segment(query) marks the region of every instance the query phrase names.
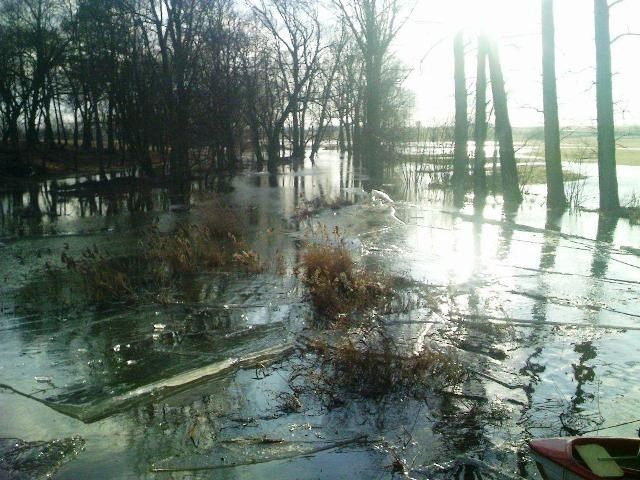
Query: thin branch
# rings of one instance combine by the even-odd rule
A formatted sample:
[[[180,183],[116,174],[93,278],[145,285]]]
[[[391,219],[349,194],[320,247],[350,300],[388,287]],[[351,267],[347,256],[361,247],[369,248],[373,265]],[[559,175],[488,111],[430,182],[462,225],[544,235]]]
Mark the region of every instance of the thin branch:
[[[627,32],[618,35],[611,40],[610,43],[611,44],[624,37],[633,36],[640,36],[640,33],[631,32]]]

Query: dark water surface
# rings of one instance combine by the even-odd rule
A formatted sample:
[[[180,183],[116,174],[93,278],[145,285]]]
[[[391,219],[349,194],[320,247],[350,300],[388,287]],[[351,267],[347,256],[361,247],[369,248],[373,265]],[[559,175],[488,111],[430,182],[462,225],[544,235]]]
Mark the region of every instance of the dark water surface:
[[[441,472],[437,467],[458,457],[478,459],[507,474],[538,479],[526,453],[527,438],[595,432],[604,435],[636,436],[640,425],[640,262],[640,228],[585,211],[547,219],[542,186],[530,186],[524,204],[517,212],[505,212],[499,199],[491,198],[483,212],[474,212],[472,205],[454,211],[440,192],[419,183],[407,188],[397,179],[384,187],[394,204],[371,199],[365,177],[331,152],[323,152],[318,165],[272,177],[251,174],[194,186],[191,210],[171,209],[167,194],[154,184],[140,190],[124,181],[112,190],[95,185],[78,187],[76,178],[0,192],[0,435],[0,478],[38,478],[52,472],[59,478],[392,478],[394,457],[405,459],[409,475],[416,478],[469,478],[473,474],[492,479],[492,472],[463,464]],[[406,289],[438,299],[437,309],[419,302],[381,321],[384,327],[409,353],[431,343],[454,350],[473,373],[455,395],[430,394],[420,398],[398,392],[374,399],[346,396],[332,406],[307,393],[293,409],[290,404],[292,373],[313,370],[313,358],[300,349],[301,339],[318,332],[308,326],[312,313],[305,291],[293,274],[303,241],[322,236],[323,226],[329,231],[337,227],[349,248],[363,263],[406,279]],[[189,276],[179,286],[182,302],[116,305],[100,308],[76,303],[67,285],[51,281],[46,269],[59,262],[62,251],[77,254],[93,246],[122,258],[140,251],[143,230],[154,222],[162,232],[206,217],[209,204],[222,198],[247,220],[249,244],[267,263],[282,254],[289,275],[221,273]],[[352,204],[336,210],[325,208],[306,219],[297,214],[315,197],[347,200]],[[640,178],[640,167],[625,167],[620,194],[629,196]],[[593,202],[598,179],[589,177],[584,186],[585,203]]]

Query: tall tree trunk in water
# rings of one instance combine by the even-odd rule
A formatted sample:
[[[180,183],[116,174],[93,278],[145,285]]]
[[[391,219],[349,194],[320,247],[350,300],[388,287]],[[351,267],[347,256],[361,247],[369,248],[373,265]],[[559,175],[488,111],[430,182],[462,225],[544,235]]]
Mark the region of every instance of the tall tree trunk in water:
[[[377,58],[377,55],[371,55],[372,58],[367,58],[366,63],[365,113],[365,122],[362,141],[364,160],[371,176],[377,180],[381,179],[383,166],[382,159],[380,131],[381,127],[381,65]]]
[[[615,136],[613,105],[609,19],[609,9],[607,0],[594,0],[595,18],[596,73],[598,148],[599,192],[601,210],[614,211],[620,208],[618,192],[616,165]]]
[[[456,206],[461,206],[464,200],[466,178],[468,171],[468,162],[467,143],[468,139],[467,100],[464,46],[464,38],[462,30],[455,35],[454,42],[454,69],[455,91],[455,111],[454,154],[453,177],[454,199]]]
[[[343,151],[347,152],[350,158],[353,154],[352,123],[350,123],[349,114],[345,113],[344,129],[345,139],[346,145]]]
[[[547,194],[547,205],[548,209],[560,210],[564,209],[566,205],[561,157],[556,78],[555,57],[555,37],[553,5],[553,0],[541,0],[542,36],[543,92],[546,172]]]
[[[114,102],[112,94],[109,94],[108,103],[107,130],[107,149],[109,153],[115,153],[115,144],[114,109]]]
[[[77,102],[74,106],[73,114],[74,118],[73,140],[73,145],[76,150],[79,148],[79,137],[78,116],[78,108]]]
[[[504,79],[499,57],[497,45],[492,41],[488,50],[488,56],[493,100],[495,112],[496,124],[496,129],[499,145],[501,178],[503,195],[505,203],[513,205],[518,204],[522,201],[522,197],[519,188],[518,174],[513,143],[512,129],[509,117],[507,99]]]
[[[172,193],[176,200],[186,198],[189,187],[189,147],[187,129],[188,115],[186,109],[186,96],[183,88],[179,86],[175,95],[172,118],[175,122],[171,126],[172,130],[170,144],[171,149],[169,159],[170,174],[173,188]]]
[[[291,136],[292,142],[291,153],[290,155],[292,159],[299,160],[302,155],[300,151],[301,136],[300,121],[299,110],[299,106],[298,102],[295,98],[293,101],[292,114],[292,123]],[[285,156],[283,148],[283,157]],[[284,144],[284,138],[283,140],[283,146]]]
[[[477,71],[476,76],[476,97],[474,137],[475,148],[474,159],[474,170],[473,174],[474,182],[474,204],[478,206],[484,205],[487,191],[485,165],[485,144],[487,136],[487,123],[486,112],[487,98],[486,94],[487,86],[486,70],[487,54],[487,38],[481,34],[478,38]]]
[[[104,145],[100,118],[99,111],[98,103],[96,100],[93,111],[95,124],[95,130],[96,148],[101,154],[104,150]]]
[[[45,144],[47,149],[52,149],[54,146],[54,138],[53,127],[51,119],[51,100],[48,95],[44,96],[43,94],[43,106],[45,129]],[[44,156],[43,161],[44,163]]]
[[[346,149],[344,131],[345,128],[343,118],[341,114],[339,114],[339,122],[338,143],[338,150],[342,155]]]

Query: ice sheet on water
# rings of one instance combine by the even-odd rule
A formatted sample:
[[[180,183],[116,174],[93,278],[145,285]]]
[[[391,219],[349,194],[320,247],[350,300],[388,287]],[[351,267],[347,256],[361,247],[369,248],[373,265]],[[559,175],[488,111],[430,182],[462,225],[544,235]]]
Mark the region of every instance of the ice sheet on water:
[[[336,439],[293,440],[277,437],[247,437],[233,438],[217,442],[213,448],[199,454],[182,455],[176,458],[170,458],[159,461],[151,467],[151,472],[168,472],[214,470],[257,464],[297,457],[308,456],[336,448],[349,446],[368,441],[368,436],[355,433],[353,437]]]
[[[49,478],[59,469],[62,464],[74,458],[84,447],[85,441],[79,436],[48,441],[29,442],[13,438],[0,438],[0,477],[8,479],[37,478]]]
[[[287,356],[294,351],[293,342],[285,341],[274,346],[270,346],[256,351],[249,352],[239,357],[231,357],[194,369],[190,370],[128,390],[120,394],[106,397],[95,397],[93,401],[89,399],[83,403],[72,403],[46,399],[40,401],[54,410],[87,423],[91,423],[140,405],[153,401],[157,401],[209,381],[231,375],[239,369],[244,369],[262,366]],[[39,399],[9,387],[12,391],[35,400]]]

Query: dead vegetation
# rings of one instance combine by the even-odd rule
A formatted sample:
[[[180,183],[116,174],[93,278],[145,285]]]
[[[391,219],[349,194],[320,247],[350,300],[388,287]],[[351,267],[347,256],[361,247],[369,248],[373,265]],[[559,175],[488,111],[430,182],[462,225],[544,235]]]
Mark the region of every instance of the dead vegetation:
[[[321,196],[313,199],[303,201],[296,209],[293,218],[297,220],[305,220],[325,209],[337,210],[343,207],[352,205],[354,203],[341,197],[329,198]]]
[[[86,301],[93,304],[134,301],[142,297],[161,303],[171,302],[174,283],[182,277],[206,272],[229,271],[257,274],[264,271],[265,267],[258,256],[241,237],[242,225],[237,215],[226,207],[209,208],[205,212],[204,220],[197,224],[183,224],[169,232],[161,232],[157,223],[146,229],[139,242],[138,252],[126,257],[116,257],[94,245],[73,257],[66,247],[61,256],[61,262],[72,275],[70,289],[83,293]],[[61,281],[60,274],[63,270],[48,267],[50,281]]]
[[[95,245],[84,250],[77,259],[69,255],[66,249],[61,253],[61,261],[68,270],[77,274],[76,278],[78,284],[77,289],[82,292],[90,303],[98,303],[118,301],[128,302],[136,299],[136,283],[133,279],[135,261],[131,259],[109,259],[104,252]],[[60,280],[52,277],[52,282]]]
[[[628,217],[630,225],[636,225],[640,224],[640,196],[633,192],[627,200],[622,210],[622,216]]]
[[[326,236],[324,244],[310,244],[303,250],[301,279],[308,288],[310,293],[313,305],[318,313],[333,322],[348,319],[353,313],[358,313],[384,305],[393,293],[388,280],[383,275],[371,273],[356,265],[350,253],[336,229],[333,242]]]
[[[417,395],[423,394],[426,390],[437,391],[454,387],[462,383],[468,376],[467,370],[453,352],[430,346],[425,346],[416,354],[407,354],[405,349],[399,345],[378,325],[334,342],[326,338],[318,338],[308,339],[305,346],[307,352],[314,354],[318,358],[304,375],[313,385],[314,392],[321,395],[329,406],[340,404],[339,398],[346,393],[368,398],[376,398],[391,393],[403,391]],[[299,372],[292,377],[297,378]]]
[[[154,226],[141,242],[142,246],[146,246],[144,253],[145,257],[155,269],[155,274],[164,279],[183,274],[193,274],[205,271],[213,271],[231,267],[235,270],[250,273],[258,273],[264,270],[258,255],[249,248],[245,242],[228,231],[225,237],[221,231],[213,230],[207,225],[201,226],[193,224],[179,226],[172,234],[162,234]]]

